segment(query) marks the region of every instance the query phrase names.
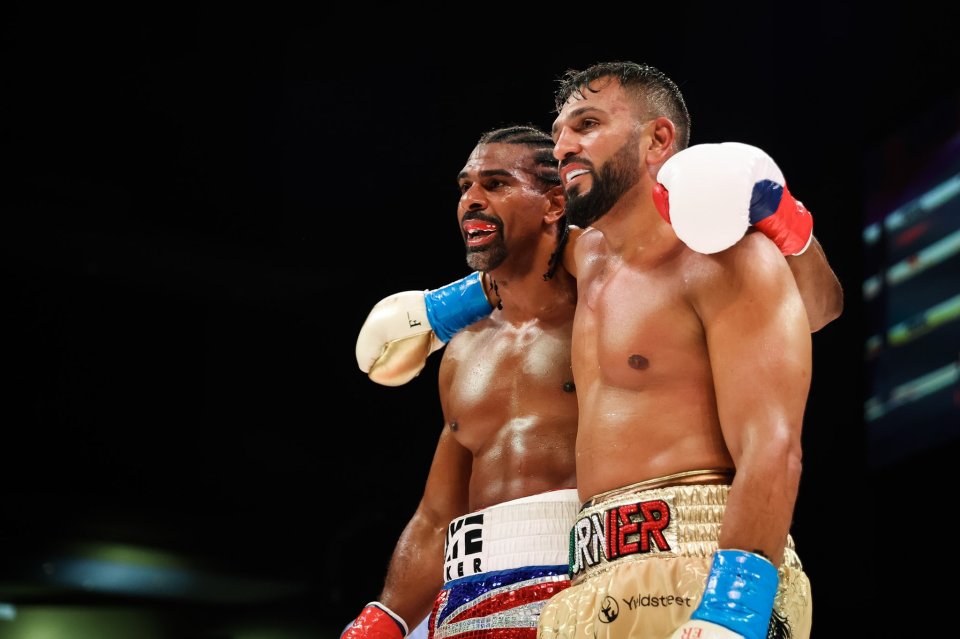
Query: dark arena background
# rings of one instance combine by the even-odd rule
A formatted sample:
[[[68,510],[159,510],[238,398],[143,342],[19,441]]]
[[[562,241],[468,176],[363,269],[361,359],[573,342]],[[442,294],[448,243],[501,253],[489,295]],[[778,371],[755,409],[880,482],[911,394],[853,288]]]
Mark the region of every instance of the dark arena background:
[[[958,566],[950,532],[960,438],[960,72],[955,20],[913,1],[884,9],[828,1],[747,6],[650,4],[572,8],[476,6],[430,14],[415,7],[337,9],[195,5],[56,6],[24,3],[0,9],[0,140],[4,159],[2,282],[5,375],[0,432],[0,639],[332,639],[379,591],[394,542],[417,505],[442,421],[436,391],[437,354],[419,377],[399,389],[377,386],[356,368],[355,337],[373,303],[395,291],[437,287],[469,273],[456,220],[456,176],[481,131],[512,123],[551,124],[555,81],[565,70],[607,60],[649,61],[679,82],[693,117],[692,143],[743,141],[769,151],[815,218],[815,231],[845,289],[844,315],[814,336],[814,372],[804,431],[804,473],[792,531],[814,588],[814,637],[915,636],[950,616]]]

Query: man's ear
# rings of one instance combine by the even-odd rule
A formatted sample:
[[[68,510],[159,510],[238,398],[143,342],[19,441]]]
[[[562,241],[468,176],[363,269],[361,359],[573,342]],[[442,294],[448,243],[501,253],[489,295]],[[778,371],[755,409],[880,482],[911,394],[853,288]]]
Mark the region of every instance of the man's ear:
[[[545,193],[548,201],[548,209],[545,213],[544,218],[544,223],[549,224],[554,223],[562,217],[564,213],[566,200],[564,189],[560,184],[552,187]]]
[[[673,153],[673,148],[676,137],[676,131],[674,123],[667,117],[662,116],[657,118],[653,121],[652,130],[646,151],[645,158],[646,164],[651,167],[659,168]]]

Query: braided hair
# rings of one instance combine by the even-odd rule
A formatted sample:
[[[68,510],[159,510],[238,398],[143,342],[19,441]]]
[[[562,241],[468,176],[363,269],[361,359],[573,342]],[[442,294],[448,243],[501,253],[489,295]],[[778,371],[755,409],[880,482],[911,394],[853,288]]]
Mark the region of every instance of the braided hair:
[[[534,160],[536,168],[535,176],[545,193],[548,189],[561,185],[557,161],[553,155],[554,143],[550,135],[531,125],[513,125],[492,130],[482,135],[477,144],[514,144],[524,146],[534,151]],[[569,229],[566,214],[558,222],[560,233],[556,249],[551,255],[548,262],[548,269],[543,275],[544,280],[550,280],[555,273],[569,236]]]

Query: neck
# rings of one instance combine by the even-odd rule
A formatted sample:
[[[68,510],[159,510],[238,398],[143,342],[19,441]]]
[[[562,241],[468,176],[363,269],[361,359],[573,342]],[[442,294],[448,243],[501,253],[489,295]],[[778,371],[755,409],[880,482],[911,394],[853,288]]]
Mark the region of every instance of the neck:
[[[650,258],[656,259],[664,253],[674,251],[680,242],[672,228],[661,217],[654,204],[650,188],[641,182],[625,193],[617,203],[593,225],[602,234],[609,249],[626,260],[644,260]]]
[[[508,321],[519,322],[535,318],[547,319],[555,312],[566,315],[566,311],[576,302],[576,281],[562,266],[558,266],[553,276],[545,281],[543,276],[548,268],[545,262],[542,269],[528,269],[522,273],[511,272],[503,267],[488,272],[494,292],[494,297],[499,297],[502,309],[498,311],[502,317]]]

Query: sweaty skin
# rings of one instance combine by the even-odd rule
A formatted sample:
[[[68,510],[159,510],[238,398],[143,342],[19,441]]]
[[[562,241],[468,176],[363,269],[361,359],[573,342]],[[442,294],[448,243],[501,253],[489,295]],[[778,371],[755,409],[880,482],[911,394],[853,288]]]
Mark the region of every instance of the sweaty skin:
[[[738,422],[737,402],[720,399],[720,376],[707,364],[713,356],[731,372],[722,379],[741,384],[759,410],[765,401],[753,399],[761,382],[774,387],[778,379],[752,360],[763,350],[742,342],[755,355],[725,354],[722,345],[747,328],[763,343],[778,304],[790,304],[773,295],[768,302],[755,301],[754,310],[766,310],[740,325],[723,297],[749,275],[744,268],[762,272],[756,282],[741,284],[745,297],[763,296],[762,284],[797,289],[786,263],[796,264],[800,286],[811,290],[811,326],[823,326],[839,313],[831,287],[837,281],[820,250],[785,260],[770,240],[758,234],[725,258],[698,256],[685,249],[655,211],[647,182],[630,195],[634,203],[644,197],[658,228],[647,251],[645,241],[622,253],[614,231],[621,213],[613,212],[587,233],[571,225],[563,263],[546,281],[544,275],[558,246],[565,201],[548,137],[538,152],[520,144],[490,143],[477,145],[457,178],[461,195],[457,211],[471,269],[485,272],[488,297],[502,303],[486,318],[457,333],[445,347],[439,371],[439,390],[444,422],[420,504],[397,543],[379,600],[411,624],[427,615],[442,584],[445,529],[454,518],[496,504],[550,490],[575,487],[576,472],[583,473],[578,491],[583,499],[606,489],[689,468],[738,467],[738,486],[765,480],[762,470],[749,469],[749,436],[756,432],[767,438],[775,429],[755,427],[746,419],[726,437],[727,419]],[[782,320],[810,334],[801,310],[798,318],[784,311]],[[577,292],[576,269],[582,274],[580,307],[574,320]],[[577,438],[578,407],[588,415]],[[737,520],[731,515],[729,530],[736,532]],[[792,441],[787,427],[777,433]],[[589,173],[572,181],[590,181]],[[784,490],[774,483],[764,489]]]
[[[449,344],[441,366],[441,400],[446,423],[456,441],[473,454],[469,495],[470,511],[555,488],[575,486],[573,455],[577,408],[570,364],[570,337],[572,309],[562,307],[553,320],[541,318],[514,323],[502,317],[491,317],[473,325]]]
[[[488,252],[498,244],[509,246],[510,257],[490,272],[504,306],[456,335],[446,347],[440,367],[439,388],[444,420],[459,445],[470,451],[472,458],[468,511],[551,489],[575,487],[575,468],[572,456],[577,422],[577,406],[570,363],[570,339],[576,298],[574,281],[564,272],[545,282],[542,276],[554,248],[556,224],[547,224],[541,211],[547,202],[531,177],[536,173],[528,152],[514,144],[490,144],[477,147],[458,176],[462,194],[457,214],[463,228],[470,229],[480,221],[485,233],[474,235],[464,232],[471,262],[477,267],[486,266]]]
[[[736,469],[722,525],[720,547],[760,552],[780,565],[798,489],[801,463],[800,431],[811,375],[811,329],[794,277],[776,246],[760,233],[752,233],[726,251],[706,256],[688,249],[656,212],[651,194],[658,168],[673,154],[674,126],[668,118],[635,118],[627,95],[615,79],[599,90],[566,101],[553,127],[569,202],[591,191],[605,162],[640,160],[639,178],[578,239],[568,268],[577,276],[579,295],[574,324],[572,353],[580,416],[576,455],[578,489],[581,500],[612,489],[682,471],[701,469]]]
[[[442,586],[445,528],[454,518],[495,504],[550,490],[576,487],[574,451],[577,425],[577,402],[569,353],[577,284],[561,266],[547,282],[542,278],[558,240],[558,222],[563,212],[563,192],[559,184],[544,192],[529,148],[515,144],[479,144],[458,176],[461,195],[457,211],[471,267],[486,272],[503,307],[455,335],[443,350],[438,383],[444,422],[421,502],[397,543],[380,600],[411,623],[426,616]]]

